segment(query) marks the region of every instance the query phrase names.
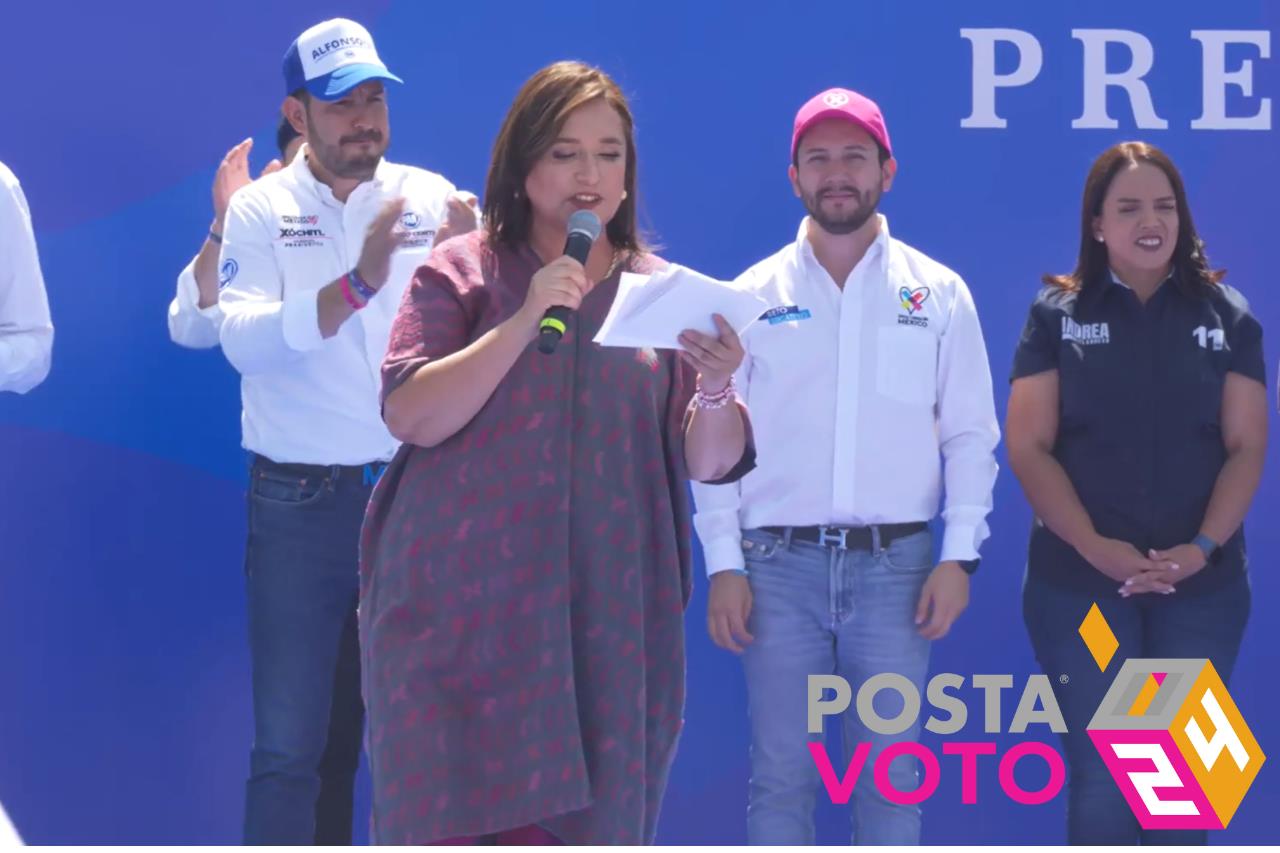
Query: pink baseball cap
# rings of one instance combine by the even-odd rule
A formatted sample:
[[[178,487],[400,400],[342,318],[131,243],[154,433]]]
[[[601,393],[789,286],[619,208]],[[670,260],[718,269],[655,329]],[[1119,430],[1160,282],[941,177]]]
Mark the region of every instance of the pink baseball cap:
[[[886,126],[879,106],[872,100],[856,92],[841,88],[831,88],[813,97],[798,111],[795,120],[791,146],[791,156],[794,161],[801,136],[815,124],[828,118],[838,118],[851,122],[866,131],[892,157],[892,151]]]

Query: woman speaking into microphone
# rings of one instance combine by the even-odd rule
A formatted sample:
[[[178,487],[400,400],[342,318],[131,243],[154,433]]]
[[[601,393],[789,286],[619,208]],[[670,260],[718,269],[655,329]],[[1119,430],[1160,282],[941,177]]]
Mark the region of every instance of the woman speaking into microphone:
[[[652,273],[663,264],[643,246],[636,224],[636,165],[631,112],[617,85],[598,69],[565,61],[540,70],[520,90],[496,141],[485,192],[484,230],[440,244],[406,291],[383,367],[384,418],[404,443],[372,496],[363,534],[360,621],[373,791],[373,833],[377,843],[476,842],[650,843],[682,720],[684,692],[683,610],[690,590],[690,526],[686,479],[725,480],[750,467],[744,408],[734,402],[731,377],[743,354],[735,334],[723,324],[720,337],[697,336],[689,353],[601,347],[591,342],[612,304],[621,272]],[[605,225],[582,262],[565,253],[570,218],[587,209]],[[544,315],[556,305],[571,309],[553,353],[534,347]]]

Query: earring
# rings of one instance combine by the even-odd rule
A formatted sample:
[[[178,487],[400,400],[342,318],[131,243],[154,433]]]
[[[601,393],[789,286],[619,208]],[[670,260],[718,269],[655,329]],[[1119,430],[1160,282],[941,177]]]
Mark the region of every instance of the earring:
[[[1100,243],[1104,243],[1105,241],[1103,235],[1099,234],[1094,235],[1096,241]]]
[[[621,196],[622,200],[626,200],[628,197],[628,192],[624,189]]]

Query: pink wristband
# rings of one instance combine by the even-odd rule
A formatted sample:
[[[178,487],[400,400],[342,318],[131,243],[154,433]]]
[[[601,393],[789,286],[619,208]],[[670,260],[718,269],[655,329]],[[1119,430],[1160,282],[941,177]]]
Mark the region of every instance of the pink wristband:
[[[349,276],[345,275],[340,279],[340,290],[345,300],[353,310],[358,311],[362,309],[367,303],[363,303],[359,301],[352,291]]]

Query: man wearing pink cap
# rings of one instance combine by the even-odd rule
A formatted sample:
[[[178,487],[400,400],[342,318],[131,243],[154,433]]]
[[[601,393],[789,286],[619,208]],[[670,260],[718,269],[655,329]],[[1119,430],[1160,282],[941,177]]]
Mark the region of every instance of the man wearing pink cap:
[[[976,569],[997,469],[993,453],[999,438],[988,360],[972,297],[959,275],[891,236],[877,205],[898,170],[880,107],[857,92],[833,88],[808,101],[795,117],[789,181],[808,211],[794,242],[749,269],[737,281],[775,306],[742,337],[746,355],[734,380],[752,411],[759,466],[735,485],[694,485],[697,529],[711,577],[707,625],[715,643],[744,657],[752,735],[747,835],[753,844],[808,844],[814,841],[813,811],[820,778],[806,741],[822,739],[807,733],[807,676],[839,674],[857,691],[869,678],[886,672],[907,678],[923,696],[931,641],[943,637],[968,603],[969,575]],[[918,723],[900,734],[865,726],[853,703],[842,719],[845,757],[832,757],[841,774],[856,744],[868,742],[871,749],[854,791],[854,839],[856,843],[915,844],[920,838],[920,809],[890,802],[876,790],[871,769],[884,747],[918,737]],[[900,792],[918,788],[914,759],[902,757],[890,765],[889,782]],[[892,720],[904,711],[900,692],[879,690],[873,704],[881,720]],[[939,560],[930,528],[945,487]]]

